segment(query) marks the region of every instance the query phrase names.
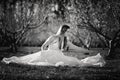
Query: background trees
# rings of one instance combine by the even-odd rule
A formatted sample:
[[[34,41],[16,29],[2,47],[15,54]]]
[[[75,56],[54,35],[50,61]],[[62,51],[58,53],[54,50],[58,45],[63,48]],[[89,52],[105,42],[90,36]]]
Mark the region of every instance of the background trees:
[[[1,11],[0,14],[0,27],[1,33],[0,31],[1,36],[0,38],[2,43],[5,43],[2,45],[9,43],[10,46],[14,45],[32,45],[30,46],[37,45],[41,45],[47,37],[53,34],[55,34],[60,25],[66,23],[70,25],[71,29],[67,35],[68,35],[70,39],[74,44],[88,48],[91,47],[106,47],[110,49],[109,52],[111,57],[113,55],[111,54],[115,51],[115,47],[119,47],[120,43],[120,25],[119,27],[120,21],[119,16],[120,8],[120,2],[116,0],[117,1],[101,0],[98,1],[94,0],[37,0],[33,1],[29,0],[25,1],[20,1],[8,0],[7,2],[2,0],[0,6]]]
[[[24,37],[28,34],[28,30],[30,33],[31,29],[35,29],[36,28],[41,26],[39,25],[41,25],[46,21],[47,17],[48,16],[42,15],[45,13],[40,12],[42,13],[39,13],[40,11],[39,7],[37,3],[33,3],[28,1],[24,1],[8,2],[10,1],[6,2],[3,1],[3,4],[1,4],[1,10],[2,8],[1,17],[1,32],[2,40],[6,40],[6,41],[8,45],[9,46],[10,46],[13,51],[16,51],[18,45],[19,46],[23,44],[24,43],[22,41],[26,38]]]

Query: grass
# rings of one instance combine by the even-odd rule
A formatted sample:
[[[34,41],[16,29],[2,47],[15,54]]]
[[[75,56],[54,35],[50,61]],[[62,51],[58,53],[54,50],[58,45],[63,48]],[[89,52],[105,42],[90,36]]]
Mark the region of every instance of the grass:
[[[71,67],[67,66],[63,67],[59,66],[61,67],[47,66],[33,66],[20,64],[10,63],[12,64],[7,64],[0,62],[0,80],[120,80],[120,61],[119,59],[116,59],[112,60],[107,60],[107,64],[103,67]],[[29,54],[26,52],[19,52],[15,54],[9,53],[11,52],[1,51],[0,54],[0,60],[4,57],[8,57],[14,55],[22,55]],[[30,53],[32,52],[28,52]]]

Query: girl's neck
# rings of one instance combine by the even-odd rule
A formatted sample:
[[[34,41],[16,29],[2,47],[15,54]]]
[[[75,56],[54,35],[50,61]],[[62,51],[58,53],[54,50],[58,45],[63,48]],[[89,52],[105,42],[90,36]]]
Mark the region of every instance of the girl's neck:
[[[66,35],[64,34],[60,34],[61,37],[64,37]]]

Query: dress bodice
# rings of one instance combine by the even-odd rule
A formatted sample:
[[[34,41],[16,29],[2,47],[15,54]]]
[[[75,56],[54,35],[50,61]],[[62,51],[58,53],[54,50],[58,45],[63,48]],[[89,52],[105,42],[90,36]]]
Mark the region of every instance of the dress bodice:
[[[57,38],[48,46],[48,50],[59,50],[59,38]]]

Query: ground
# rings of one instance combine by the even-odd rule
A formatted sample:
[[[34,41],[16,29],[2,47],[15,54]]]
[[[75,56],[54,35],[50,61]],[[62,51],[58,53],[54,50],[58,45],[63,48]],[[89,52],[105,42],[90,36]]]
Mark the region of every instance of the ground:
[[[103,67],[67,67],[69,66],[61,67],[56,67],[50,66],[52,67],[45,66],[47,67],[43,66],[33,66],[20,64],[10,63],[12,64],[7,64],[0,62],[0,80],[27,80],[25,79],[30,80],[120,80],[120,62],[119,58],[117,58],[113,60],[106,60],[107,64]],[[33,48],[20,48],[18,52],[13,54],[14,53],[12,53],[8,51],[5,50],[7,49],[0,48],[1,49],[0,52],[0,59],[1,61],[3,57],[9,57],[15,55],[22,56],[20,55],[30,54],[30,53],[38,51],[41,48],[37,48],[31,47]],[[103,54],[103,56],[106,52],[106,50],[98,49],[94,49],[98,51],[99,52],[100,50]],[[72,53],[68,54],[68,55],[72,55]],[[77,54],[80,56],[78,53]],[[65,54],[67,55],[67,53]],[[74,56],[76,56],[75,54]],[[88,56],[87,54],[86,56]]]

